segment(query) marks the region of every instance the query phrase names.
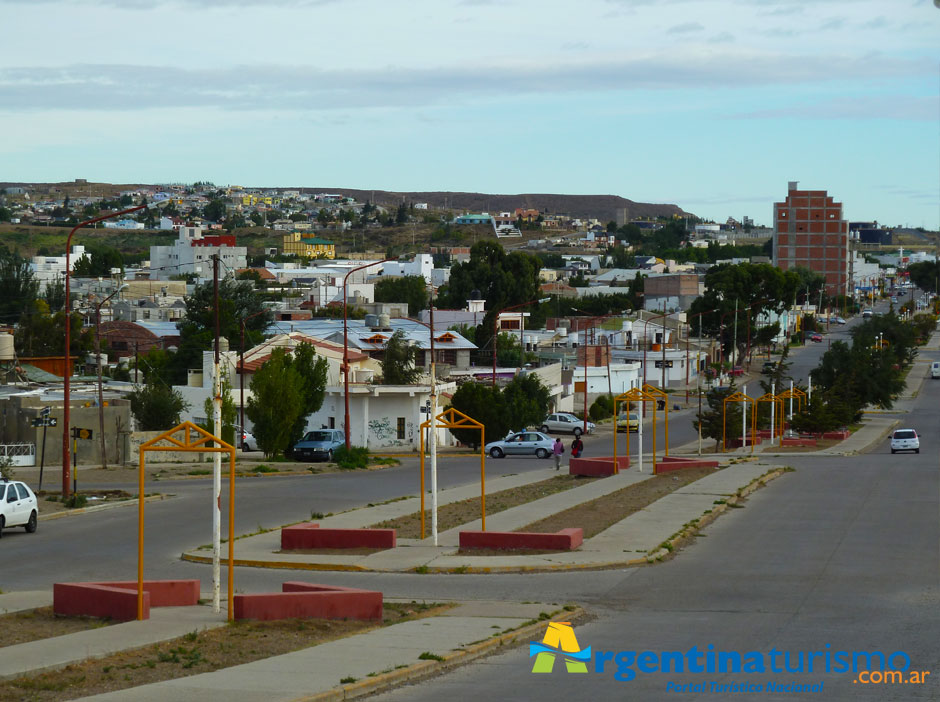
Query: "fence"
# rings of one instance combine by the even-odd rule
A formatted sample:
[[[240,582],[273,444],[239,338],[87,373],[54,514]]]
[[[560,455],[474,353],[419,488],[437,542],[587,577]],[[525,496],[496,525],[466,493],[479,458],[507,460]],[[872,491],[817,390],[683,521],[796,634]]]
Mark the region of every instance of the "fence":
[[[12,444],[0,444],[0,463],[7,463],[12,466],[22,466],[27,467],[36,465],[35,454],[35,444],[29,443],[14,443]]]

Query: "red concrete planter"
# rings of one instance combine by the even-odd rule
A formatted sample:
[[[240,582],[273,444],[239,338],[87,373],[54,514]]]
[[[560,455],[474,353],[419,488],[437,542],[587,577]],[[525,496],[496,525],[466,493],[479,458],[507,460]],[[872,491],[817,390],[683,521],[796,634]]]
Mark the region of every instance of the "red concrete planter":
[[[613,457],[593,457],[589,458],[571,458],[569,462],[569,474],[581,476],[609,476],[615,474]],[[630,464],[630,459],[626,456],[617,456],[617,464],[621,470],[625,470],[629,468]]]
[[[137,581],[116,581],[105,582],[54,583],[54,613],[62,615],[102,617],[122,621],[135,620],[137,616]],[[143,582],[143,618],[148,620],[150,607],[171,606],[189,606],[198,604],[200,580],[152,580]]]
[[[811,437],[809,438],[800,437],[798,438],[781,438],[781,446],[796,446],[813,447],[817,445],[816,439]]]
[[[325,549],[368,548],[387,549],[396,547],[396,531],[392,529],[321,529],[317,523],[305,523],[282,528],[281,533],[281,550],[314,549]]]
[[[239,619],[272,620],[294,618],[381,620],[383,612],[383,596],[381,592],[292,581],[283,583],[281,593],[241,594],[234,595],[234,619]]]
[[[709,467],[718,468],[719,462],[715,461],[677,457],[658,457],[655,474],[659,474],[688,468]]]
[[[572,550],[580,547],[583,542],[583,528],[567,528],[555,533],[505,532],[463,531],[459,532],[459,544],[461,549],[497,549],[501,550],[520,549],[549,550]]]
[[[751,437],[749,433],[746,439],[742,445],[742,439],[738,438],[732,439],[727,442],[728,447],[739,448],[743,446],[741,445],[750,446],[751,444]],[[762,443],[762,439],[759,434],[755,436],[754,445],[758,445]]]
[[[841,430],[843,431],[826,432],[820,435],[817,435],[817,438],[827,439],[844,440],[850,436],[850,432],[847,430]]]

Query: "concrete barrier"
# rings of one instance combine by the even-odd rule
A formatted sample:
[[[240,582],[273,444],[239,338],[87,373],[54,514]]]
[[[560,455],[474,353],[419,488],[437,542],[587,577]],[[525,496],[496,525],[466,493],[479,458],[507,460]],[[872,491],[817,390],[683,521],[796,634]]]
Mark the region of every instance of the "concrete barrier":
[[[674,471],[690,468],[709,467],[717,468],[720,462],[716,460],[711,460],[676,457],[671,456],[667,457],[664,456],[657,459],[655,474],[659,474]]]
[[[317,523],[305,523],[282,528],[281,533],[281,550],[366,548],[389,549],[396,547],[396,531],[392,529],[321,529]]]
[[[136,620],[137,616],[137,581],[132,581],[54,583],[54,613],[61,615],[109,618],[120,621]],[[150,607],[171,606],[189,606],[198,604],[200,580],[151,580],[143,582],[143,618],[148,620]]]
[[[234,619],[274,620],[292,618],[349,619],[364,620],[381,620],[383,613],[383,596],[381,592],[315,584],[295,581],[282,583],[282,593],[238,594],[234,597]]]
[[[782,438],[780,444],[782,446],[791,446],[814,447],[817,445],[817,440],[813,437],[799,437],[797,438]]]
[[[615,475],[613,456],[608,457],[571,458],[569,462],[569,474],[581,476],[599,477]],[[621,470],[625,470],[629,468],[630,464],[630,460],[628,456],[617,456],[617,464]]]
[[[459,544],[461,549],[497,549],[501,550],[520,549],[549,550],[572,550],[580,547],[583,542],[583,528],[567,528],[555,533],[459,531]]]

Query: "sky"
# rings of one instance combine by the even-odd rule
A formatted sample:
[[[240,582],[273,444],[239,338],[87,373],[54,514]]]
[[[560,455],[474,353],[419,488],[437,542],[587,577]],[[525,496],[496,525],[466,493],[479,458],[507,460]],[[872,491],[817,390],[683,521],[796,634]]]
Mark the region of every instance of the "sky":
[[[846,219],[937,230],[940,225],[940,6],[924,0],[407,0],[0,0],[0,181],[49,182],[78,178],[115,183],[187,183],[207,180],[219,185],[522,193],[611,194],[642,202],[671,203],[708,220],[748,217],[771,226],[773,203],[785,199],[789,180],[806,189],[825,190],[843,205]]]

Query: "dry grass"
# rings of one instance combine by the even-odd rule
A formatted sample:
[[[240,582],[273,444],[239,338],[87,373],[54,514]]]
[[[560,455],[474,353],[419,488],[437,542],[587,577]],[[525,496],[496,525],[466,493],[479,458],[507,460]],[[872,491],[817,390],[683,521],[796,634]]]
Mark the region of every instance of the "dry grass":
[[[0,631],[4,632],[0,640],[0,648],[102,627],[113,623],[112,621],[88,617],[63,617],[55,615],[52,606],[19,612],[0,616]]]
[[[592,482],[595,478],[585,478],[568,475],[560,475],[543,481],[486,495],[486,513],[490,515]],[[438,531],[445,531],[476,520],[481,516],[480,501],[478,497],[439,506],[438,511]],[[396,528],[398,538],[420,538],[420,511],[411,514],[374,524],[369,528]],[[425,509],[426,535],[430,528],[431,513]]]
[[[67,666],[63,669],[32,676],[0,681],[0,702],[69,700],[217,670],[306,648],[381,626],[388,625],[411,619],[438,614],[450,605],[412,603],[408,604],[385,603],[382,623],[342,620],[296,619],[264,622],[254,621],[240,621],[212,630],[191,633],[167,642]],[[342,671],[338,671],[335,684],[339,684]]]

